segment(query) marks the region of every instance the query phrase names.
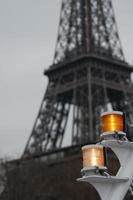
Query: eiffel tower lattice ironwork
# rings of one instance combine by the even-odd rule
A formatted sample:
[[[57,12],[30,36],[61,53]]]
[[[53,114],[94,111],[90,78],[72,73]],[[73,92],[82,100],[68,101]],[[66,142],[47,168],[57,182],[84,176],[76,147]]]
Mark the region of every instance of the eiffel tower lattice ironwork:
[[[46,92],[45,94],[37,117],[31,134],[28,141],[23,156],[40,154],[46,152],[52,152],[63,147],[66,134],[71,138],[70,146],[83,144],[89,142],[96,142],[99,134],[100,126],[100,116],[102,111],[115,110],[125,111],[128,122],[128,136],[131,140],[133,137],[131,133],[133,125],[133,87],[131,79],[131,75],[133,68],[125,62],[124,56],[118,33],[111,0],[62,0],[62,4],[60,16],[60,21],[58,30],[58,34],[53,64],[45,72],[49,80]]]

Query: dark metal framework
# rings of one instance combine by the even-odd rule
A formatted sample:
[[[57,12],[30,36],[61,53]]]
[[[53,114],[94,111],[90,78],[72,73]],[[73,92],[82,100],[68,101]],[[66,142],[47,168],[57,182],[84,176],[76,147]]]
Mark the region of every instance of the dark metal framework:
[[[60,17],[60,21],[56,46],[54,61],[54,63],[64,62],[64,61],[84,54],[93,53],[100,55],[109,57],[123,61],[124,57],[119,37],[115,20],[114,13],[112,5],[111,0],[63,0],[62,5]]]
[[[133,86],[131,80],[131,75],[133,68],[124,61],[124,57],[119,38],[112,7],[111,0],[63,0],[62,4],[59,28],[57,41],[54,60],[54,64],[45,72],[49,79],[49,83],[31,134],[26,146],[24,153],[24,156],[30,155],[35,155],[50,151],[53,152],[57,149],[62,148],[64,136],[69,133],[71,137],[71,146],[78,145],[90,142],[96,142],[98,138],[100,130],[100,116],[103,111],[114,110],[124,111],[126,113],[128,124],[128,136],[131,140],[133,137],[131,134],[133,123]],[[69,120],[73,123],[67,130],[66,127]]]

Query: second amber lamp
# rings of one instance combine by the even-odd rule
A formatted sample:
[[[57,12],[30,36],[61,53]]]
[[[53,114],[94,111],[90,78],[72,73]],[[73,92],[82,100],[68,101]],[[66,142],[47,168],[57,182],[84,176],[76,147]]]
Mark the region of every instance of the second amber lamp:
[[[83,159],[83,165],[84,169],[92,168],[97,166],[98,167],[104,167],[105,163],[104,158],[104,153],[103,146],[99,145],[89,145],[82,147]]]
[[[82,147],[83,161],[83,167],[81,171],[82,175],[85,176],[91,175],[104,173],[107,169],[105,163],[106,159],[105,158],[105,151],[103,146],[101,145],[89,145]]]

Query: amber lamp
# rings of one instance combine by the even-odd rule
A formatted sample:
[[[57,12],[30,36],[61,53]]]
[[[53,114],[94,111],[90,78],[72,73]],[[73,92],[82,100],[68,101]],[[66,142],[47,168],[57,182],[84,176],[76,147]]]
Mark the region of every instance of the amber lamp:
[[[83,160],[83,169],[90,169],[94,167],[104,167],[105,165],[104,150],[103,146],[99,145],[88,145],[83,147],[82,146]]]
[[[106,112],[102,114],[102,133],[117,131],[125,132],[124,131],[124,120],[123,113],[118,111],[114,111],[110,112]]]

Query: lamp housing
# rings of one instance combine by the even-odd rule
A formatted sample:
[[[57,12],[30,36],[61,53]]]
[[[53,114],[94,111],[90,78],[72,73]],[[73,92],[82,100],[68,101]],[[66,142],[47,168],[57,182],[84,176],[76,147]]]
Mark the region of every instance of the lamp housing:
[[[102,134],[100,136],[101,139],[109,140],[110,139],[117,139],[122,140],[120,139],[126,138],[126,133],[124,132],[125,130],[125,118],[123,113],[119,111],[112,111],[110,112],[106,112],[102,113],[101,117],[102,131],[101,130]]]
[[[105,165],[106,161],[105,150],[103,146],[101,145],[87,145],[82,147],[83,161],[83,170],[82,168],[81,173],[83,176],[87,176],[93,174],[102,174],[107,169]]]

